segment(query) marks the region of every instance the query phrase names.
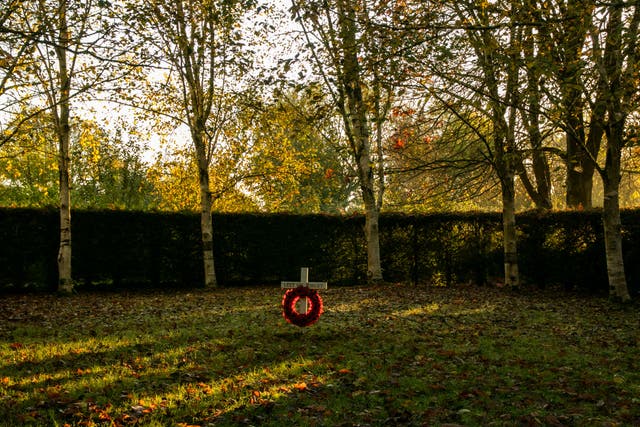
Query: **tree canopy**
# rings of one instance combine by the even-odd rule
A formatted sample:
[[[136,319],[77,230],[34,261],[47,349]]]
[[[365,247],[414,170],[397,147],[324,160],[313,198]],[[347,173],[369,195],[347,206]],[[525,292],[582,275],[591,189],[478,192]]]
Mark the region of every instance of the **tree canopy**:
[[[476,3],[460,2],[380,2],[359,0],[344,3],[355,7],[352,19],[360,29],[354,40],[362,51],[359,65],[367,80],[363,94],[374,146],[373,171],[384,179],[386,210],[496,209],[497,181],[485,172],[495,152],[486,145],[486,136],[495,131],[485,123],[492,100],[513,110],[514,165],[517,207],[586,207],[602,204],[603,185],[592,174],[604,164],[604,146],[607,136],[600,117],[607,117],[604,75],[607,34],[618,37],[622,48],[618,57],[625,68],[622,75],[635,88],[633,50],[636,6],[625,2],[609,8],[589,0],[557,1],[542,7],[534,1]],[[314,56],[327,66],[339,46],[326,39],[303,37],[302,17],[309,28],[339,14],[337,3],[323,12],[313,1],[292,3],[292,7],[259,2],[238,21],[228,34],[227,60],[240,67],[225,76],[225,85],[238,95],[210,99],[218,123],[215,140],[223,140],[218,154],[210,153],[212,176],[216,174],[213,204],[219,209],[284,210],[304,212],[359,210],[363,206],[357,194],[358,174],[339,142],[350,137],[336,126],[339,111],[326,109],[329,104],[345,94],[317,83],[338,81],[326,66],[323,75],[313,70]],[[204,23],[216,17],[192,15],[187,27],[174,26],[179,13],[161,1],[147,9],[133,3],[92,1],[69,9],[68,16],[74,20],[67,53],[76,55],[71,95],[78,118],[71,127],[90,121],[103,124],[106,132],[114,135],[117,116],[129,121],[128,129],[145,129],[132,137],[121,133],[119,154],[136,153],[145,159],[138,167],[147,180],[161,179],[162,165],[170,163],[186,171],[191,158],[177,154],[169,160],[160,140],[182,147],[180,126],[196,121],[181,104],[179,72],[162,59],[163,39],[182,32],[194,42],[184,46],[186,62],[204,65]],[[34,22],[40,7],[53,6],[53,2],[13,0],[2,3],[0,14],[0,130],[4,152],[5,176],[14,163],[40,162],[32,151],[47,151],[46,145],[24,149],[26,129],[38,129],[39,138],[51,140],[39,116],[44,93],[38,86],[48,78],[33,60],[36,53],[51,55],[58,42]],[[624,94],[627,116],[621,151],[621,206],[637,205],[637,92]],[[518,98],[497,100],[479,78],[481,56],[489,50],[500,75],[513,70]],[[190,197],[159,183],[143,186],[147,203],[115,204],[127,208],[194,209],[198,207],[168,199]],[[305,190],[326,182],[325,175],[340,177],[340,200],[305,200]],[[28,195],[34,188],[6,179],[1,183],[16,199],[5,203],[40,205],[43,201]],[[299,114],[298,123],[306,120],[316,135],[311,139],[298,127],[294,115],[282,110],[288,105]],[[617,34],[607,20],[617,10],[620,24],[629,28]],[[184,75],[184,84],[203,82],[204,74]],[[219,4],[219,18],[231,19],[232,13]],[[172,25],[176,32],[158,31],[158,26]],[[102,207],[110,204],[85,195]],[[320,154],[326,164],[312,164]],[[281,145],[286,131],[289,147]],[[259,179],[272,173],[272,180]],[[222,43],[222,35],[211,43]]]

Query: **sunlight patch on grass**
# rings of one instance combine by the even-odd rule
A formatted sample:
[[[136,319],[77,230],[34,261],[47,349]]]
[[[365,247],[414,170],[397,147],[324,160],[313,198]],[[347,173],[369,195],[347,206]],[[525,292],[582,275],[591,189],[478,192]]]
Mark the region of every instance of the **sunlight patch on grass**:
[[[463,309],[457,308],[453,310],[447,311],[447,315],[448,314],[460,316],[480,316],[489,314],[495,311],[495,305],[488,304],[480,307],[474,308],[467,308]]]
[[[229,415],[244,408],[269,408],[294,394],[306,392],[323,384],[324,379],[311,373],[317,362],[310,360],[299,359],[291,361],[287,361],[211,380],[195,376],[185,382],[165,388],[162,393],[153,394],[132,392],[128,397],[131,404],[139,403],[144,407],[157,408],[187,417],[192,412],[200,413],[206,419],[212,420]]]
[[[473,316],[491,314],[495,309],[495,305],[491,304],[486,304],[478,307],[470,308],[458,305],[454,305],[449,303],[442,303],[434,302],[408,308],[392,312],[394,316],[402,317],[421,316],[439,315],[440,316],[451,316],[455,317],[460,316]]]
[[[392,313],[394,316],[401,317],[420,316],[425,315],[430,315],[437,312],[443,307],[438,303],[433,303],[425,305],[408,308],[400,311],[395,311]]]

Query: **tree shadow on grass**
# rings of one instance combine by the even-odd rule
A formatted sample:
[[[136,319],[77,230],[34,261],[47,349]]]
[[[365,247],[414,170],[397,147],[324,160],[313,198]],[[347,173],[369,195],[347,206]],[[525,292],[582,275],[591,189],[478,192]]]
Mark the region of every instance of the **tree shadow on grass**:
[[[281,316],[277,292],[270,300],[275,304],[219,301],[221,307],[228,303],[230,309],[195,310],[197,304],[168,310],[175,325],[167,327],[165,306],[149,307],[144,325],[159,324],[160,331],[140,331],[119,342],[116,335],[109,349],[95,346],[80,352],[68,336],[51,338],[58,343],[58,353],[29,359],[29,350],[39,344],[32,341],[8,352],[16,359],[0,365],[0,388],[6,425],[27,424],[37,425],[94,423],[175,425],[181,423],[196,425],[282,425],[283,420],[292,425],[414,425],[448,423],[477,425],[502,419],[504,426],[555,418],[562,424],[584,424],[588,418],[568,417],[588,411],[591,418],[626,423],[639,415],[637,409],[623,409],[631,399],[626,383],[588,375],[599,355],[581,362],[570,353],[587,349],[585,338],[573,333],[563,314],[571,305],[555,307],[549,299],[523,306],[521,297],[503,297],[492,291],[483,296],[470,291],[422,291],[415,288],[395,287],[322,291],[326,310],[316,325],[303,329],[287,324]],[[93,340],[89,331],[80,331],[76,340]],[[620,371],[627,382],[637,378]],[[234,298],[243,296],[241,291],[228,293]]]
[[[5,388],[6,402],[13,408],[5,414],[12,420],[24,422],[24,413],[42,417],[51,412],[67,420],[69,414],[90,413],[97,403],[121,406],[131,396],[174,394],[176,389],[207,383],[233,382],[262,369],[267,384],[273,382],[267,373],[275,366],[311,363],[315,366],[314,376],[338,377],[337,381],[323,387],[332,395],[345,397],[341,400],[348,400],[355,380],[351,365],[354,359],[366,358],[368,353],[375,352],[379,360],[381,354],[399,352],[396,343],[377,340],[378,329],[376,325],[382,315],[392,310],[379,301],[371,304],[360,300],[348,309],[328,310],[317,327],[301,329],[284,323],[278,308],[268,310],[242,305],[233,308],[233,314],[213,318],[204,313],[192,314],[188,323],[203,325],[198,329],[181,333],[179,324],[175,331],[164,338],[143,334],[133,343],[118,345],[110,344],[108,349],[73,347],[70,343],[94,338],[90,331],[81,331],[74,337],[54,337],[49,340],[60,350],[45,357],[29,357],[29,351],[42,343],[26,343],[24,348],[14,348],[15,362],[6,362],[0,368],[0,378],[7,378],[9,383]],[[280,379],[280,394],[294,396],[292,404],[283,404],[284,409],[301,404],[299,400],[312,390],[315,396],[322,396],[320,381],[304,377]],[[213,406],[217,414],[248,416],[247,411],[270,412],[273,400],[253,396],[254,402],[232,410],[235,405],[225,398],[219,399],[222,404]],[[229,321],[229,327],[210,331],[210,342],[198,334],[224,321]],[[402,342],[402,348],[411,358],[416,350]],[[37,324],[42,318],[37,315],[21,321],[33,321]],[[301,414],[318,412],[318,408],[303,410]],[[158,310],[153,309],[145,313],[151,317]],[[276,402],[285,402],[287,397],[279,397]],[[207,353],[221,356],[212,357]]]
[[[260,354],[245,359],[241,365],[203,366],[208,360],[191,355],[195,351],[203,351],[192,344],[185,345],[177,341],[168,345],[176,351],[177,363],[161,366],[153,366],[154,361],[161,360],[166,347],[158,349],[151,343],[143,343],[106,350],[56,356],[36,362],[25,361],[0,367],[0,377],[10,379],[3,387],[3,400],[6,406],[1,412],[6,426],[27,422],[39,425],[46,425],[53,420],[63,423],[77,423],[110,419],[118,425],[150,419],[169,419],[173,422],[193,422],[194,418],[211,419],[228,413],[228,408],[244,398],[249,405],[268,409],[273,400],[259,399],[260,390],[277,389],[280,393],[295,392],[308,388],[298,385],[305,381],[296,377],[308,363],[290,355]],[[231,344],[217,350],[224,358],[237,360],[238,346]],[[283,369],[287,364],[297,373],[275,378],[268,372]],[[106,375],[105,370],[112,370]]]

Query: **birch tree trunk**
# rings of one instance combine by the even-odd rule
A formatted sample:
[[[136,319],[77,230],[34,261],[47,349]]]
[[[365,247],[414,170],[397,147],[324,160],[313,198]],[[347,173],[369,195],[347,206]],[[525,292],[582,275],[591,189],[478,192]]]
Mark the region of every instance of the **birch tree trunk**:
[[[496,157],[495,162],[496,174],[500,177],[502,204],[503,236],[504,266],[504,286],[516,289],[519,285],[519,274],[517,248],[516,210],[515,205],[515,163],[519,160],[516,152],[514,130],[515,110],[510,110],[508,123],[504,120],[505,110],[503,106],[496,104],[493,109],[494,143]],[[507,83],[507,87],[513,86]]]
[[[622,302],[627,302],[631,300],[626,280],[622,248],[622,229],[619,204],[619,193],[621,162],[621,152],[624,135],[624,120],[612,123],[608,128],[607,139],[606,165],[602,173],[604,190],[603,211],[603,222],[605,245],[605,249],[610,298]]]
[[[204,285],[209,288],[217,286],[217,280],[215,272],[215,267],[213,249],[213,226],[211,206],[212,206],[212,200],[210,188],[209,165],[208,157],[206,153],[205,144],[202,139],[202,135],[198,136],[197,132],[192,136],[196,149],[199,178],[200,199],[201,231],[202,248],[204,268]]]
[[[72,254],[71,247],[71,223],[70,200],[70,168],[69,145],[68,107],[61,107],[61,128],[59,138],[59,176],[60,208],[59,212],[60,220],[60,233],[58,257],[58,292],[63,293],[72,293],[74,284],[72,280],[71,259]]]
[[[385,120],[390,100],[382,104],[383,92],[389,97],[393,96],[395,86],[400,79],[404,79],[405,72],[399,73],[394,68],[380,41],[382,36],[370,20],[381,9],[374,4],[374,11],[369,8],[374,3],[349,0],[334,0],[321,2],[302,0],[292,0],[292,10],[296,18],[301,24],[316,70],[321,77],[343,121],[345,134],[360,190],[365,211],[365,236],[367,247],[367,278],[370,283],[383,282],[379,236],[379,218],[385,190],[384,176],[385,172],[381,127]],[[386,34],[400,45],[399,38],[394,32]],[[377,145],[374,147],[373,127],[377,130]],[[386,76],[382,84],[381,75]]]
[[[469,43],[476,53],[478,65],[481,71],[478,90],[488,107],[487,111],[491,129],[491,135],[485,139],[488,157],[501,185],[503,223],[504,277],[505,286],[515,288],[519,287],[519,273],[517,255],[517,240],[515,206],[515,181],[516,165],[522,165],[522,159],[516,143],[516,135],[518,107],[521,103],[520,94],[521,89],[519,67],[523,36],[522,27],[513,25],[509,27],[508,34],[495,34],[487,30],[478,31],[470,27],[466,32]],[[493,25],[492,18],[482,7],[478,14],[476,3],[455,2],[454,7],[460,19],[466,19],[471,15],[476,17],[475,25],[488,28]],[[518,20],[518,10],[512,10],[511,19]],[[529,101],[537,102],[532,97]],[[500,43],[507,42],[506,46]],[[536,125],[535,120],[531,124]]]
[[[631,300],[626,281],[622,247],[621,222],[619,207],[619,178],[615,177],[608,177],[604,180],[604,194],[603,217],[606,260],[609,289],[609,294],[610,298],[622,302],[627,302]]]
[[[346,132],[356,161],[358,174],[365,210],[365,234],[367,245],[367,277],[369,282],[375,283],[383,281],[380,255],[379,234],[379,203],[376,199],[373,170],[370,150],[371,138],[367,117],[367,107],[363,101],[362,84],[358,59],[358,44],[356,40],[356,19],[355,12],[352,6],[342,0],[337,2],[339,14],[340,36],[342,43],[342,85],[346,99],[346,107],[343,114]]]
[[[231,113],[225,100],[229,95],[227,80],[233,80],[233,74],[242,71],[242,66],[235,62],[244,56],[237,39],[239,24],[251,2],[239,1],[177,0],[173,1],[149,0],[142,7],[152,19],[142,14],[141,21],[152,30],[150,37],[159,37],[163,58],[176,72],[180,99],[177,103],[179,120],[188,125],[198,167],[198,178],[200,198],[201,234],[205,287],[217,287],[213,247],[212,196],[210,186],[210,166],[225,124]],[[177,105],[168,105],[167,110],[175,109]]]
[[[370,283],[378,283],[383,282],[381,263],[379,236],[379,210],[376,205],[370,206],[370,201],[365,203],[365,229],[367,245],[367,278]],[[363,195],[369,190],[363,190]]]
[[[515,47],[521,44],[522,34],[520,30],[512,28],[510,32],[510,51],[508,65],[507,79],[505,91],[506,105],[494,107],[494,130],[498,134],[495,142],[502,141],[500,144],[496,144],[497,162],[499,166],[498,175],[500,176],[503,207],[503,234],[505,277],[505,286],[516,289],[519,285],[519,275],[517,251],[517,238],[515,208],[515,165],[521,161],[516,141],[517,113],[515,106],[520,104],[519,85],[519,73],[517,64],[519,56]],[[505,121],[505,114],[498,114],[508,106]],[[498,94],[492,80],[493,93]]]
[[[69,118],[70,112],[70,78],[67,63],[67,50],[70,44],[66,13],[66,1],[60,1],[58,12],[59,36],[55,51],[58,61],[60,96],[58,103],[52,102],[52,110],[55,122],[59,145],[58,159],[59,175],[60,207],[60,235],[58,257],[58,293],[71,293],[73,289],[71,266],[71,224],[70,201],[70,156],[69,152],[70,130]]]
[[[606,116],[600,111],[594,110],[594,114],[598,113],[603,115],[594,118],[600,123],[604,124],[603,129],[606,135],[606,157],[604,169],[598,169],[602,177],[604,189],[603,212],[603,223],[610,298],[626,303],[631,300],[626,281],[622,250],[621,221],[619,207],[619,188],[621,176],[621,167],[622,151],[628,141],[625,137],[627,117],[636,108],[638,97],[637,80],[638,66],[640,62],[640,52],[638,48],[638,36],[640,24],[640,6],[636,3],[628,5],[617,3],[607,6],[606,37],[603,50],[594,31],[592,38],[599,77],[603,105],[606,105]]]

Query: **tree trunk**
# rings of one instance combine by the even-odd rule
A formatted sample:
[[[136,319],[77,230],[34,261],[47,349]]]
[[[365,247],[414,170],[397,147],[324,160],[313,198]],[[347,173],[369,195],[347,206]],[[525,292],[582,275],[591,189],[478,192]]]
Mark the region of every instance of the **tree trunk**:
[[[610,298],[623,302],[627,302],[631,300],[626,281],[622,249],[621,221],[619,207],[619,196],[618,189],[613,185],[605,185],[603,216],[605,246]]]
[[[373,172],[368,148],[369,140],[368,128],[363,113],[361,117],[351,115],[351,122],[355,140],[359,141],[360,148],[357,153],[359,181],[365,208],[365,234],[367,246],[367,276],[368,282],[373,284],[383,282],[380,253],[379,234],[379,211],[375,196]]]
[[[71,223],[70,200],[70,190],[69,127],[68,123],[62,127],[65,129],[59,137],[59,180],[60,202],[60,236],[58,258],[58,292],[63,293],[72,293],[74,284],[73,286],[71,267]]]
[[[526,88],[527,100],[527,107],[522,113],[528,136],[531,149],[532,170],[535,181],[535,187],[529,178],[527,170],[524,166],[522,161],[519,162],[519,174],[526,191],[538,209],[552,210],[551,189],[551,175],[546,155],[543,150],[543,138],[540,128],[540,120],[541,112],[540,101],[541,91],[540,87],[541,75],[539,68],[535,65],[527,67],[527,84]],[[533,32],[532,28],[526,28],[526,36],[523,40],[523,50],[526,57],[538,59],[535,55]]]
[[[203,255],[204,271],[204,284],[206,288],[212,288],[217,286],[217,280],[215,272],[215,267],[213,249],[213,225],[211,207],[212,204],[209,180],[209,162],[206,154],[205,145],[202,139],[202,133],[198,134],[195,132],[193,136],[195,145],[198,165],[199,175],[201,227],[201,235]]]
[[[605,102],[597,106],[606,105],[606,123],[603,115],[595,118],[601,123],[606,134],[606,153],[605,166],[601,173],[604,188],[603,219],[606,258],[610,298],[626,303],[631,300],[626,281],[622,249],[621,223],[619,205],[619,188],[621,177],[621,165],[622,151],[625,146],[625,123],[630,113],[634,108],[637,91],[637,65],[640,61],[638,50],[638,28],[640,24],[640,9],[636,5],[630,20],[624,17],[622,3],[608,6],[608,18],[604,51],[601,61],[599,87],[603,89],[600,93],[606,96],[597,98]],[[598,112],[594,107],[594,114],[603,112],[603,108]]]
[[[533,152],[533,169],[538,191],[537,191],[539,198],[536,204],[538,208],[548,210],[553,209],[553,204],[551,198],[551,178],[548,161],[546,156],[542,150],[538,150]]]
[[[519,275],[517,255],[517,239],[515,209],[515,186],[513,173],[501,179],[503,212],[503,235],[504,257],[505,281],[505,286],[515,288],[519,287]]]
[[[338,6],[340,17],[340,37],[343,44],[342,79],[342,85],[346,99],[346,104],[343,110],[343,117],[346,131],[357,166],[359,181],[365,208],[366,221],[365,226],[365,234],[367,245],[367,275],[369,283],[378,283],[383,281],[380,255],[379,234],[379,209],[380,201],[376,202],[376,197],[370,149],[371,139],[367,117],[367,107],[363,100],[362,85],[358,59],[358,45],[356,41],[356,20],[354,8],[343,1],[339,1]]]
[[[584,139],[580,140],[570,135],[567,131],[566,140],[567,160],[566,167],[567,171],[566,180],[566,203],[568,208],[590,208],[593,206],[592,199],[593,175],[595,170],[591,166],[592,162],[585,158],[586,154],[583,147]]]
[[[583,104],[581,100],[582,94],[578,87],[576,73],[565,73],[560,75],[566,83],[562,102],[564,114],[566,152],[566,205],[570,208],[592,208],[592,191],[593,169],[589,167],[591,162],[585,149],[586,145],[583,115]]]
[[[354,133],[354,137],[360,146],[357,155],[359,181],[365,208],[365,234],[367,245],[367,278],[370,283],[379,283],[383,281],[380,253],[379,234],[379,211],[375,196],[373,172],[368,147],[369,142],[368,128],[364,117],[352,116],[352,126]]]
[[[626,281],[622,247],[621,222],[619,204],[620,167],[621,161],[620,151],[623,135],[623,124],[617,123],[612,126],[608,135],[606,165],[603,177],[604,196],[603,207],[603,217],[605,248],[610,298],[617,301],[626,302],[631,300]]]
[[[365,230],[367,245],[367,278],[370,283],[379,283],[383,281],[380,253],[379,234],[379,212],[375,206],[366,208]]]
[[[518,151],[515,134],[518,111],[512,106],[519,105],[520,96],[518,80],[519,76],[517,64],[518,58],[515,48],[510,55],[505,93],[507,100],[507,105],[511,105],[506,116],[507,120],[503,122],[504,115],[499,114],[504,107],[500,106],[494,107],[494,125],[497,131],[495,140],[499,169],[498,173],[500,177],[503,209],[503,234],[505,277],[505,286],[516,289],[519,285],[519,274],[517,254],[517,241],[515,207],[515,176],[516,164],[522,160]],[[515,29],[511,29],[511,46],[517,45],[522,38]],[[498,94],[497,86],[492,82],[493,93]]]
[[[58,159],[59,175],[60,207],[60,236],[58,258],[58,292],[67,294],[73,292],[73,285],[71,267],[71,224],[70,201],[70,156],[69,152],[70,130],[69,118],[70,112],[70,79],[67,64],[67,48],[70,43],[66,15],[66,3],[61,0],[59,11],[59,41],[55,49],[58,61],[59,73],[60,97],[58,104],[51,106],[55,122],[59,145]]]
[[[597,151],[589,150],[585,136],[584,112],[585,104],[585,98],[581,88],[583,67],[582,61],[584,40],[588,35],[592,4],[581,0],[568,0],[561,12],[562,19],[557,31],[561,31],[564,36],[550,41],[553,45],[551,49],[553,62],[558,65],[556,73],[557,80],[560,84],[562,116],[565,133],[566,155],[566,191],[565,200],[568,208],[592,208],[592,184],[594,171],[588,149],[592,155],[597,156]]]
[[[593,173],[589,174],[584,173],[584,170],[577,170],[573,163],[567,163],[566,198],[566,203],[568,208],[575,208],[579,209],[586,208],[591,208],[593,205],[592,201]]]
[[[533,127],[529,129],[530,146],[532,146],[531,154],[533,176],[535,179],[535,183],[530,179],[528,171],[522,159],[519,160],[518,167],[518,174],[522,184],[531,200],[533,201],[537,209],[549,210],[553,208],[551,197],[551,182],[549,166],[545,153],[542,150],[542,144],[539,129],[537,132]]]
[[[594,162],[590,155],[597,156],[600,138],[596,138],[595,129],[590,127],[589,139],[586,138],[584,127],[582,93],[575,87],[579,87],[576,75],[572,74],[564,76],[567,88],[562,101],[564,113],[566,152],[566,203],[568,208],[583,208],[587,209],[593,207],[592,196],[594,170]]]

